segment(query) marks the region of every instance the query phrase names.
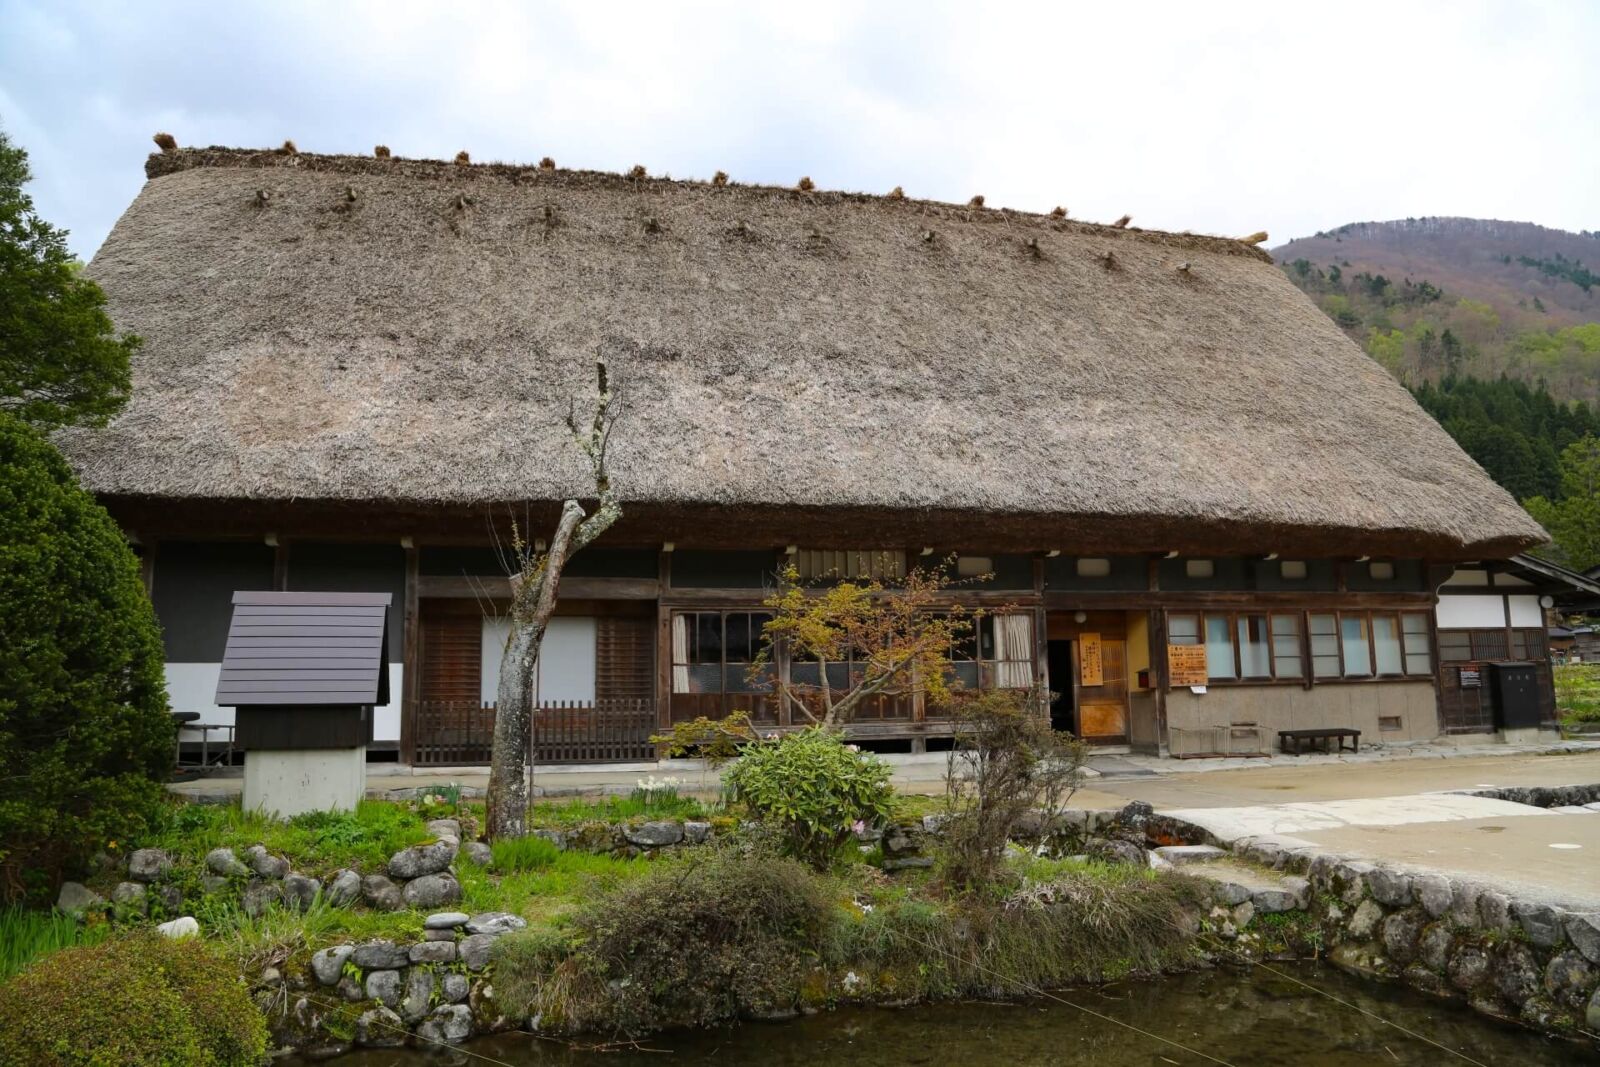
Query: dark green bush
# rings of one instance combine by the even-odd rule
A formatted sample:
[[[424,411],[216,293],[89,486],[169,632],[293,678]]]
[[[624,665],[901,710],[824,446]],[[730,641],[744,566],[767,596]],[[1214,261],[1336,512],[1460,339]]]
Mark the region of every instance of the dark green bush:
[[[872,825],[887,819],[894,797],[888,764],[847,744],[838,733],[819,727],[792,733],[776,741],[748,745],[725,778],[733,798],[783,835],[787,852],[821,870],[828,869],[857,824]]]
[[[0,847],[0,898],[46,895],[64,871],[110,841],[122,841],[145,830],[157,813],[163,779],[172,762],[173,726],[167,712],[160,634],[133,555],[113,520],[78,484],[67,464],[41,433],[0,412],[0,606]]]
[[[538,929],[502,938],[496,947],[496,992],[513,1012],[544,1016],[546,1026],[639,1033],[668,1026],[709,1025],[748,1015],[761,1015],[793,1008],[806,971],[813,965],[832,905],[822,879],[792,860],[717,847],[657,862],[648,874],[586,904],[561,934]]]
[[[38,962],[0,987],[0,1063],[48,1067],[75,1065],[190,1067],[252,1067],[262,1061],[267,1043],[266,1026],[233,966],[197,940],[173,941],[146,933],[91,946],[64,949]]]

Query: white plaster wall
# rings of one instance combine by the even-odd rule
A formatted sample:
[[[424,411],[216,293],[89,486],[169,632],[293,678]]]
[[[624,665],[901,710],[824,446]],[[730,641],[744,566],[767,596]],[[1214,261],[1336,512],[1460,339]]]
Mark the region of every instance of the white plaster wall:
[[[543,641],[538,668],[536,700],[541,701],[593,701],[595,697],[596,649],[597,621],[592,617],[559,616],[552,619]],[[483,619],[480,686],[482,702],[491,704],[497,701],[498,676],[510,625],[505,619],[487,618]]]
[[[1512,625],[1518,627],[1544,627],[1544,612],[1539,605],[1539,597],[1534,595],[1514,595],[1508,597]]]
[[[234,708],[216,706],[214,699],[220,673],[221,663],[169,663],[164,664],[170,705],[175,712],[200,712],[202,722],[221,725],[234,723]],[[398,741],[400,734],[400,695],[402,691],[403,665],[391,664],[389,670],[391,703],[376,708],[374,718],[374,741]],[[185,732],[182,741],[199,741],[199,733]]]
[[[1470,594],[1466,595],[1440,595],[1436,615],[1438,627],[1446,629],[1479,628],[1503,628],[1505,624],[1504,598],[1499,596]],[[1533,598],[1536,606],[1538,598]]]
[[[1487,587],[1489,583],[1488,574],[1486,570],[1455,570],[1450,577],[1445,580],[1443,586],[1474,586]]]

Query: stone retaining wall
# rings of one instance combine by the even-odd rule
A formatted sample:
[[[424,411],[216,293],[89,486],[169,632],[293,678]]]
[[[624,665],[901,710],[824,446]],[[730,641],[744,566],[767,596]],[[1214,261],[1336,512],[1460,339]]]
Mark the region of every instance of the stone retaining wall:
[[[1321,955],[1340,968],[1370,978],[1401,981],[1425,992],[1465,1002],[1478,1011],[1546,1031],[1591,1040],[1600,1045],[1600,912],[1570,910],[1478,882],[1262,841],[1241,843],[1231,855],[1276,880],[1276,886],[1248,886],[1230,878],[1226,862],[1209,869],[1204,861],[1188,869],[1216,883],[1209,927],[1227,949],[1260,956],[1284,950],[1292,956]],[[1162,857],[1185,850],[1158,846],[1152,855]],[[1209,847],[1210,860],[1227,853]]]

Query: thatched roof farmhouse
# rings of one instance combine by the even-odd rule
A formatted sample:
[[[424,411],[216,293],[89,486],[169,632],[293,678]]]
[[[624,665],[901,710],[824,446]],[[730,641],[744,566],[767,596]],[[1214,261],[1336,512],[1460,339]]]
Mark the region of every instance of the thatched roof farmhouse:
[[[1437,635],[1421,623],[1453,562],[1504,558],[1544,539],[1541,529],[1251,243],[908,198],[512,166],[209,148],[151,155],[147,183],[90,265],[119,326],[142,335],[132,402],[108,430],[64,432],[60,440],[85,480],[144,546],[174,665],[209,665],[204,623],[217,588],[365,582],[396,591],[405,698],[392,708],[404,757],[421,759],[424,708],[475,701],[492,631],[464,583],[493,574],[488,522],[513,510],[535,523],[586,481],[562,420],[602,352],[623,384],[626,407],[611,452],[626,515],[574,594],[572,641],[592,643],[590,678],[554,686],[574,699],[643,701],[660,721],[761,699],[730,691],[680,692],[702,653],[726,665],[733,614],[759,612],[761,578],[785,552],[956,552],[989,562],[1014,609],[1029,618],[1029,677],[1071,682],[1061,724],[1095,736],[1159,745],[1190,703],[1199,719],[1285,721],[1402,719],[1406,737],[1436,734]],[[1167,646],[1191,642],[1232,659],[1201,699],[1168,676]],[[1084,629],[1117,648],[1116,684],[1081,685]],[[931,735],[925,708],[884,709],[884,735]],[[609,631],[636,617],[628,666]],[[1226,687],[1261,675],[1274,687]],[[1370,663],[1349,665],[1359,637]]]

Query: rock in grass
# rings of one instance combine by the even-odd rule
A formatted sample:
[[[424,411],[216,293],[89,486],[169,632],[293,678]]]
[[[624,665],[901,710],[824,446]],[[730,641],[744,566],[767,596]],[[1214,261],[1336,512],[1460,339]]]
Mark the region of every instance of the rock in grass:
[[[466,937],[457,944],[458,958],[470,971],[482,971],[489,963],[491,950],[496,939],[495,935],[479,934]]]
[[[313,975],[319,983],[325,986],[337,985],[343,975],[345,964],[353,954],[354,948],[349,945],[338,945],[320,950],[311,957],[311,968]]]
[[[237,857],[233,849],[226,847],[219,847],[208,852],[205,858],[205,866],[212,874],[225,878],[245,878],[251,873],[251,869]]]
[[[461,899],[462,893],[460,884],[451,873],[436,873],[415,878],[406,884],[402,892],[405,903],[413,908],[426,908],[437,907],[454,903]]]
[[[1213,896],[1216,901],[1224,906],[1231,907],[1250,900],[1253,892],[1250,887],[1236,882],[1219,882],[1213,888]]]
[[[444,1003],[451,1004],[459,1003],[467,1000],[470,992],[470,982],[464,975],[452,973],[444,977],[441,984],[441,999]]]
[[[506,912],[485,912],[471,917],[465,924],[469,934],[478,935],[483,934],[498,935],[527,927],[526,920],[519,916]]]
[[[701,844],[708,840],[711,834],[712,828],[710,822],[700,821],[686,821],[683,825],[685,841],[690,844]]]
[[[362,895],[369,905],[378,910],[389,911],[400,910],[404,905],[402,891],[390,879],[382,875],[375,874],[364,877],[361,882]]]
[[[143,911],[148,908],[147,889],[144,883],[129,881],[120,883],[112,890],[111,899],[115,904]]]
[[[176,919],[159,924],[156,929],[159,933],[168,938],[178,940],[199,936],[200,928],[196,919],[191,916],[183,916]]]
[[[428,1013],[435,987],[435,979],[432,971],[424,967],[412,967],[407,976],[405,991],[400,1003],[399,1012],[402,1018],[409,1023],[414,1023],[420,1020]]]
[[[459,846],[456,838],[444,838],[430,843],[410,847],[393,854],[388,865],[388,873],[392,878],[411,879],[445,871],[454,860]]]
[[[440,839],[447,837],[454,838],[459,842],[462,834],[461,826],[458,820],[450,818],[443,818],[427,821],[426,829]]]
[[[1261,888],[1252,893],[1251,902],[1254,906],[1255,910],[1263,914],[1275,914],[1294,910],[1296,906],[1295,894],[1284,888]]]
[[[287,859],[273,855],[260,843],[246,850],[245,859],[249,866],[261,879],[280,880],[289,873],[290,865]]]
[[[356,946],[351,958],[355,965],[365,970],[396,970],[406,967],[410,961],[407,948],[388,940],[376,940]]]
[[[166,876],[173,866],[173,861],[167,853],[159,849],[139,849],[131,853],[128,858],[128,873],[131,880],[147,883],[153,882]]]
[[[486,843],[475,841],[465,843],[462,850],[467,859],[474,864],[486,868],[492,866],[493,860],[492,848]]]
[[[424,920],[424,928],[430,930],[447,930],[466,925],[470,917],[465,913],[457,911],[433,913]]]
[[[355,902],[361,896],[362,880],[359,874],[352,870],[347,869],[337,872],[329,882],[324,898],[333,907],[343,907]]]
[[[684,838],[684,829],[681,823],[663,820],[644,822],[638,826],[628,826],[623,828],[623,835],[627,842],[638,847],[651,848],[662,847],[679,844]]]
[[[409,959],[412,964],[431,963],[447,963],[454,962],[457,956],[456,942],[452,941],[424,941],[411,945],[409,949]]]
[[[313,905],[321,892],[321,883],[315,878],[297,873],[291,873],[283,880],[283,891],[285,902],[296,910],[305,911]]]
[[[280,882],[261,879],[254,879],[246,885],[241,897],[241,906],[247,915],[257,917],[267,910],[270,905],[283,902],[283,888]]]
[[[388,1008],[395,1008],[400,1004],[402,984],[400,970],[372,970],[365,976],[365,991],[368,998],[376,1001]]]
[[[363,1013],[357,1020],[355,1028],[355,1043],[367,1047],[398,1047],[404,1044],[408,1035],[404,1024],[397,1013],[387,1007],[380,1006]]]
[[[418,1037],[425,1041],[459,1044],[473,1035],[472,1011],[465,1004],[453,1003],[443,1005],[436,1009],[432,1015],[418,1027]]]

